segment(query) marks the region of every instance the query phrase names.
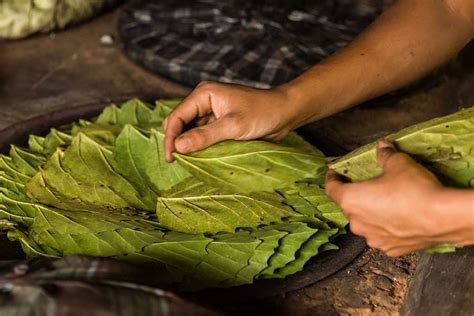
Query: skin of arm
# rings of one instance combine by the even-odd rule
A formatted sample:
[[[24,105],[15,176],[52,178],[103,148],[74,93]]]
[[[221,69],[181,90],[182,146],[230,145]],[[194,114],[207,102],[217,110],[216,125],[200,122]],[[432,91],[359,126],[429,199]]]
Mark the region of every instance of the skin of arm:
[[[295,128],[330,115],[403,86],[423,76],[444,63],[466,45],[474,36],[474,0],[399,0],[348,46],[287,84],[268,90],[254,89],[237,85],[203,82],[177,107],[164,122],[166,160],[172,161],[172,152],[190,153],[226,139],[245,140],[259,138],[278,141]],[[354,184],[345,184],[331,171],[327,180],[327,193],[342,207],[349,218],[352,230],[367,239],[369,245],[396,256],[444,242],[450,242],[461,245],[474,243],[474,191],[459,190],[443,188],[433,175],[402,153],[392,153],[395,158],[379,160],[385,170],[384,175],[376,179]],[[184,131],[185,127],[194,122],[197,127]],[[383,152],[395,150],[385,143],[384,148]]]

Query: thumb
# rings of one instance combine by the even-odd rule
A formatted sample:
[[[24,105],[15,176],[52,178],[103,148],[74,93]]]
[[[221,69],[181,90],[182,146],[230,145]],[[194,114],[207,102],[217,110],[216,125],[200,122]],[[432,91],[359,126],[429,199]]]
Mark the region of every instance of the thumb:
[[[377,161],[379,165],[380,166],[385,169],[387,162],[393,155],[397,153],[396,149],[392,143],[384,139],[378,142],[376,147]]]
[[[194,128],[184,133],[175,140],[175,147],[178,152],[184,154],[200,150],[224,140],[237,138],[240,135],[236,135],[235,130],[232,126],[235,125],[235,121],[232,121],[224,116],[223,117],[203,126]]]

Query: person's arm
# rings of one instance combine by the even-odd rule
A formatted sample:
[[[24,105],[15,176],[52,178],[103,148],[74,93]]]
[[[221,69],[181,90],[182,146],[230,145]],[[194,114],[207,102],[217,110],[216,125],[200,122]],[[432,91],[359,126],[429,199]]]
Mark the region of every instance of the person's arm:
[[[326,192],[336,203],[340,205],[349,220],[351,231],[366,238],[368,245],[382,250],[391,256],[398,256],[439,244],[448,243],[460,246],[474,244],[474,190],[446,188],[441,185],[434,175],[429,172],[407,155],[396,151],[392,144],[382,140],[377,147],[377,158],[380,165],[383,169],[382,175],[374,179],[357,183],[344,183],[339,175],[332,170],[328,172],[326,183]]]
[[[474,0],[399,0],[348,46],[294,80],[275,89],[267,90],[252,89],[236,85],[209,83],[199,85],[165,121],[165,148],[167,160],[172,160],[171,152],[175,150],[186,153],[204,148],[214,143],[227,139],[249,139],[266,137],[271,140],[277,140],[286,135],[289,131],[302,125],[322,118],[405,85],[421,77],[445,62],[469,42],[474,33]],[[200,126],[183,133],[185,125],[199,118],[198,122]]]
[[[384,13],[358,37],[344,49],[311,69],[284,87],[300,107],[303,120],[299,125],[325,117],[362,102],[399,88],[422,77],[444,63],[466,45],[474,37],[474,0],[468,0],[400,0]]]

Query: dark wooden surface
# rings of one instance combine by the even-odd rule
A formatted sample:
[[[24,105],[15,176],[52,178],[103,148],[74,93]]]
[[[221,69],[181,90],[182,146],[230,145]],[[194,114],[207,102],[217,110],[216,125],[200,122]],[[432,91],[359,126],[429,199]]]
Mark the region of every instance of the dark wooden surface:
[[[17,124],[41,115],[52,115],[64,107],[72,108],[87,104],[106,103],[111,99],[122,99],[135,96],[144,96],[149,99],[162,96],[184,96],[189,90],[165,79],[156,77],[135,65],[122,55],[120,43],[110,46],[100,45],[100,37],[105,34],[115,35],[117,12],[113,12],[94,21],[54,35],[38,36],[22,41],[0,43],[0,132],[12,124]],[[237,314],[260,314],[264,313],[300,315],[389,315],[398,314],[408,291],[408,297],[402,311],[414,315],[423,315],[443,311],[459,314],[474,314],[474,309],[467,299],[466,292],[472,293],[472,254],[472,249],[450,255],[422,255],[422,260],[418,267],[419,253],[397,258],[390,258],[376,250],[368,249],[352,263],[332,276],[303,289],[243,304],[226,306],[227,311]],[[400,98],[388,98],[368,103],[303,128],[307,137],[330,155],[340,154],[406,126],[437,116],[453,112],[460,108],[474,103],[474,73],[472,50],[466,50],[459,59],[443,70],[427,83],[414,90],[409,90]],[[441,299],[438,293],[443,290],[450,292]],[[414,276],[414,280],[409,290],[410,279]],[[456,281],[458,276],[463,276],[460,281]]]
[[[436,254],[432,255],[426,254],[422,255],[419,262],[413,279],[410,285],[410,289],[402,309],[402,314],[407,316],[424,315],[441,316],[474,315],[474,247],[467,247],[450,254]]]

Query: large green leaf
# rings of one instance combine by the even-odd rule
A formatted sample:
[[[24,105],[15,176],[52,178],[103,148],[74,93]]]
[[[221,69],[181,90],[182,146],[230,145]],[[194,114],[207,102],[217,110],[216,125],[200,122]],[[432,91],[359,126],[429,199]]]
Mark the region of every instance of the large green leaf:
[[[159,195],[160,189],[154,185],[149,179],[147,172],[147,166],[151,160],[149,156],[151,142],[152,141],[130,125],[126,125],[116,140],[115,147],[113,150],[112,162],[114,169],[128,179],[134,179],[137,190],[144,194],[150,195],[156,199]]]
[[[281,222],[283,218],[300,215],[284,205],[283,200],[278,194],[263,192],[256,192],[247,196],[236,194],[229,195],[229,194],[222,195],[216,194],[179,197],[165,197],[159,198],[157,208],[157,215],[161,225],[171,230],[192,233],[202,233],[233,232],[238,228],[255,228],[260,225],[276,222]]]
[[[444,179],[459,186],[468,187],[472,185],[471,181],[474,177],[474,169],[470,162],[474,162],[472,137],[474,136],[474,107],[443,117],[434,119],[405,129],[397,133],[387,136],[386,139],[393,142],[400,151],[410,154],[417,160],[429,168]],[[376,161],[375,142],[361,147],[337,160],[331,165],[332,169],[354,181],[366,180],[377,176],[382,172]]]
[[[275,188],[293,184],[296,180],[308,177],[323,176],[318,173],[325,164],[325,158],[307,151],[292,147],[261,141],[225,141],[200,151],[189,155],[175,154],[175,157],[183,167],[187,169],[193,176],[213,186],[241,193],[247,193],[255,191],[255,187],[259,190],[273,192]]]
[[[91,180],[93,181],[84,181],[66,170],[63,163],[64,152],[58,151],[52,155],[44,167],[43,171],[37,173],[26,185],[27,191],[30,197],[41,203],[59,208],[72,210],[79,209],[100,208],[104,207],[123,208],[131,207],[128,201],[115,191],[101,181]]]

